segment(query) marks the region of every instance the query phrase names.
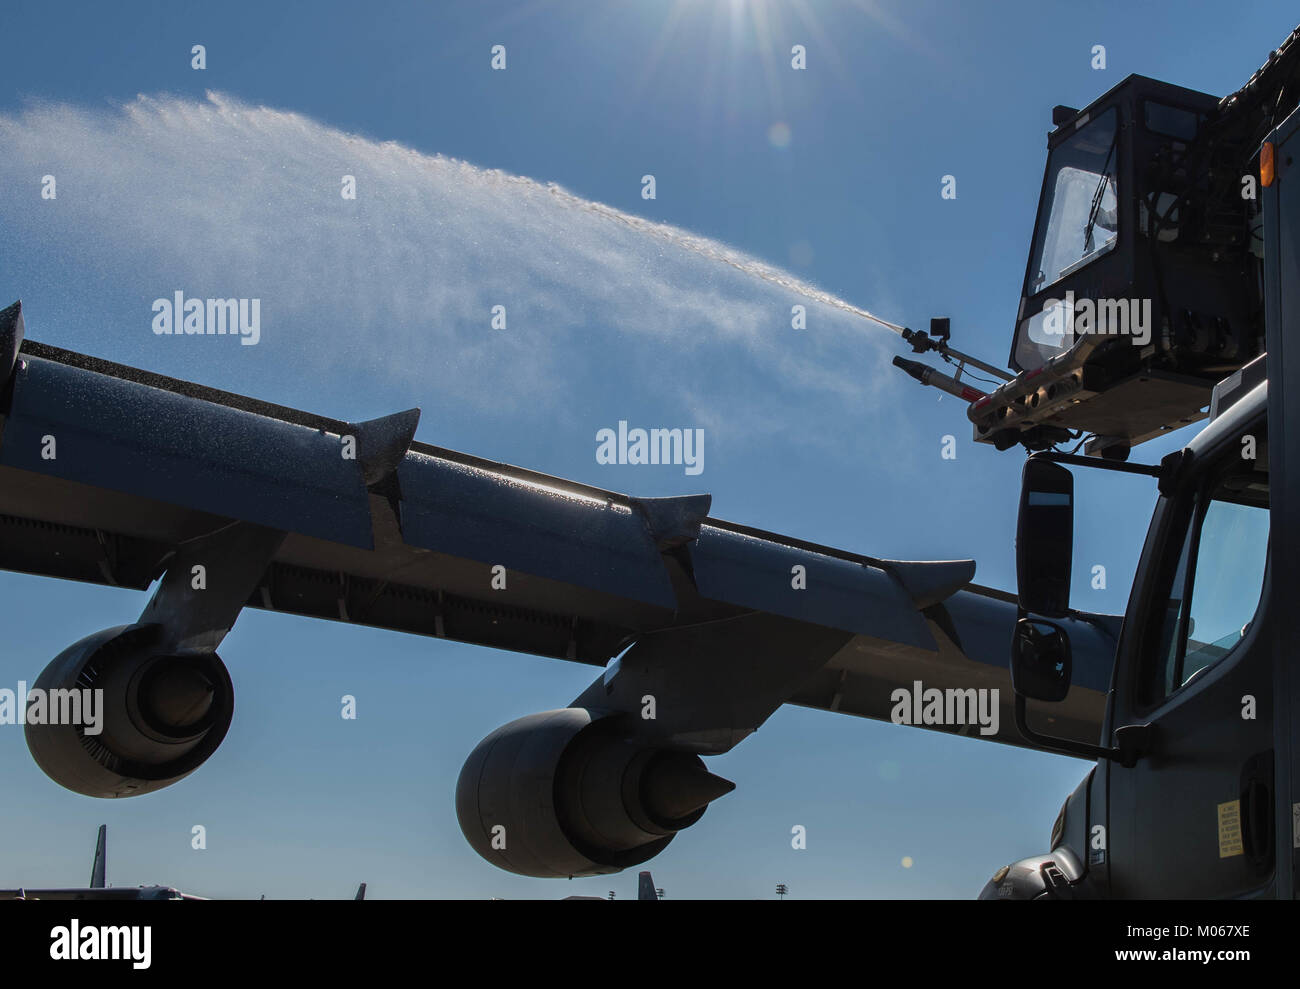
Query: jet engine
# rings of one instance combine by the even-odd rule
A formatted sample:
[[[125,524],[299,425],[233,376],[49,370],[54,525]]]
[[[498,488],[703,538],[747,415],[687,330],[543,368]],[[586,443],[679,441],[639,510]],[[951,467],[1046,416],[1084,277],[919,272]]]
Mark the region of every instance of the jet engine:
[[[643,745],[624,736],[618,718],[602,717],[582,708],[566,708],[536,714],[513,721],[487,736],[468,757],[457,782],[456,805],[460,826],[471,846],[488,861],[507,871],[534,877],[571,877],[613,873],[648,860],[661,851],[679,831],[697,822],[710,802],[734,789],[734,784],[708,772],[698,754]]]
[[[212,754],[225,736],[233,715],[233,687],[226,668],[214,651],[169,652],[159,648],[160,627],[151,623],[112,627],[82,639],[60,653],[42,673],[31,690],[53,699],[51,691],[80,693],[81,722],[36,723],[30,711],[24,733],[36,763],[52,780],[75,792],[94,797],[126,797],[161,789],[187,776]],[[96,724],[87,724],[87,691],[102,691],[98,696]],[[53,711],[54,699],[46,702]]]

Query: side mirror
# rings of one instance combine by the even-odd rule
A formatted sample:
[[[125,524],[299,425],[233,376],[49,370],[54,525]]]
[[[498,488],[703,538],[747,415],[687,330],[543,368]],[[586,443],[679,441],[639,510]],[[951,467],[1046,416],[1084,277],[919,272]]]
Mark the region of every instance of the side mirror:
[[[1016,538],[1017,579],[1019,604],[1024,611],[1051,617],[1064,617],[1069,611],[1073,534],[1073,476],[1067,469],[1050,461],[1031,457],[1024,465]]]
[[[1040,734],[1028,724],[1027,700],[1055,703],[1066,699],[1071,681],[1071,654],[1068,636],[1064,629],[1054,623],[1031,618],[1022,618],[1017,623],[1013,639],[1010,671],[1015,700],[1015,722],[1021,736],[1030,744],[1041,748],[1071,753],[1089,758],[1114,760],[1130,769],[1152,745],[1157,731],[1153,724],[1130,724],[1114,730],[1115,746],[1101,746]]]
[[[1062,628],[1054,623],[1028,618],[1018,620],[1013,640],[1011,663],[1011,675],[1013,690],[1019,696],[1046,702],[1060,702],[1067,696],[1071,682],[1071,654],[1068,636]]]

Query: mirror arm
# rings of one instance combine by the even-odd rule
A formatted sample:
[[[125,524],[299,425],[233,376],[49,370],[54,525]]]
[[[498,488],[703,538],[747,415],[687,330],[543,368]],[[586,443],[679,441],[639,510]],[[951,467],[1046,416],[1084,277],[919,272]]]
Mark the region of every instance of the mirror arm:
[[[1015,724],[1023,738],[1030,743],[1040,747],[1096,759],[1108,759],[1116,761],[1126,768],[1132,768],[1140,756],[1149,750],[1155,731],[1153,724],[1129,725],[1116,729],[1114,735],[1118,744],[1114,747],[1106,747],[1043,735],[1032,729],[1027,721],[1027,698],[1018,692],[1015,697]]]
[[[1168,472],[1164,465],[1150,465],[1101,459],[1097,457],[1064,453],[1052,450],[1032,454],[1029,459],[1038,459],[1060,464],[1065,464],[1097,468],[1118,472],[1151,476],[1159,479]]]

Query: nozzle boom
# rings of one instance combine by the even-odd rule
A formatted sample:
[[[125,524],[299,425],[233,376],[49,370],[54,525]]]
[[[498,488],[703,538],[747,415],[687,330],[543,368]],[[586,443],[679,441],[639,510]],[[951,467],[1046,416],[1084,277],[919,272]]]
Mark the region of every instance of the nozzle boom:
[[[919,362],[906,359],[900,356],[895,356],[892,363],[903,370],[924,385],[935,387],[967,402],[974,402],[986,397],[986,393],[965,384],[952,377]]]

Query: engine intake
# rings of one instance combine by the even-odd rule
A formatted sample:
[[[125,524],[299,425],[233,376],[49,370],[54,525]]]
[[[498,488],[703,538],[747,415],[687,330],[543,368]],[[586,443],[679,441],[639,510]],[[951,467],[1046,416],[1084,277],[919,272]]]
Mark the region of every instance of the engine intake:
[[[86,723],[26,724],[25,735],[34,760],[51,779],[72,791],[94,797],[126,797],[158,790],[184,778],[208,758],[224,738],[233,718],[233,686],[224,664],[214,652],[157,653],[160,627],[149,623],[112,627],[82,639],[60,653],[43,671],[33,687],[42,690],[102,690],[100,733],[88,733]]]
[[[486,737],[468,757],[457,783],[456,804],[460,826],[471,846],[490,863],[517,874],[536,877],[570,877],[613,873],[648,860],[662,850],[679,831],[697,822],[710,802],[734,789],[734,784],[709,772],[697,754],[647,747],[621,737],[614,718],[594,718],[586,708],[565,708],[532,715],[509,723]]]

